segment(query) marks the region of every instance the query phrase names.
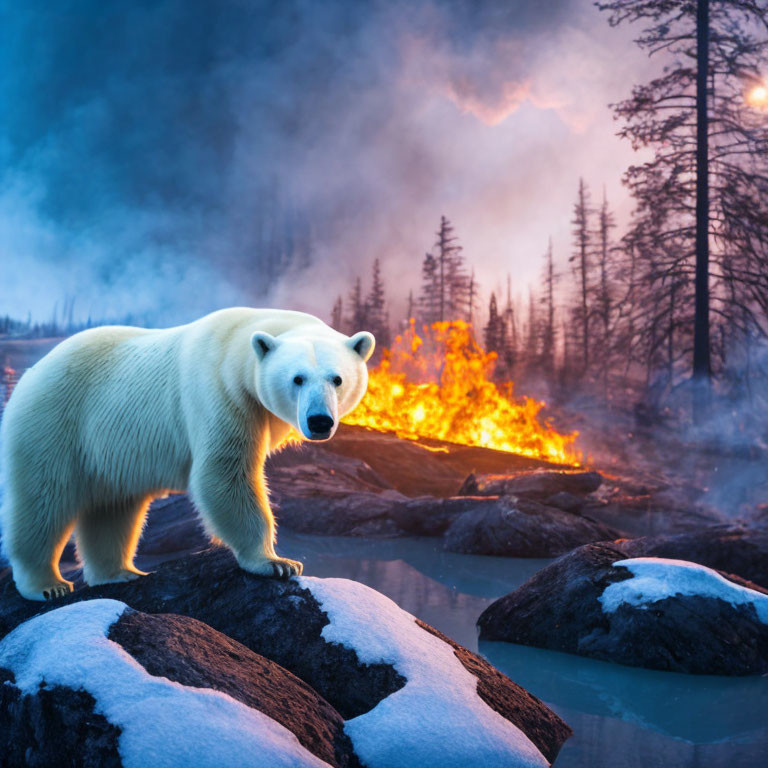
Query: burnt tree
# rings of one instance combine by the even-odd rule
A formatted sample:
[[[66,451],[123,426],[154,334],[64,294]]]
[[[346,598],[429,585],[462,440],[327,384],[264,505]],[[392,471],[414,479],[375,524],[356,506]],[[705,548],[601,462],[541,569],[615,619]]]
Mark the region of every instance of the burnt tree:
[[[597,4],[609,14],[609,24],[636,23],[644,25],[636,41],[649,54],[665,57],[663,74],[633,89],[631,97],[613,107],[622,124],[620,135],[631,141],[634,148],[653,148],[654,158],[629,168],[624,179],[636,201],[633,223],[624,239],[624,253],[637,259],[639,283],[635,287],[633,312],[635,341],[632,348],[663,358],[670,379],[680,380],[684,373],[693,381],[694,413],[700,420],[709,398],[711,375],[724,375],[735,362],[731,351],[768,338],[768,277],[768,125],[762,105],[749,97],[763,81],[768,53],[768,5],[752,0],[685,1],[617,0]],[[712,330],[714,325],[731,341],[713,347]]]

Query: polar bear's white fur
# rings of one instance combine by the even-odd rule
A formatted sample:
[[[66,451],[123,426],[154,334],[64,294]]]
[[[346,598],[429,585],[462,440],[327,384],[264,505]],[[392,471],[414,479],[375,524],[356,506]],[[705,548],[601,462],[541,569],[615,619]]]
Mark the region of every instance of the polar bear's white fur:
[[[275,555],[275,523],[270,510],[263,473],[264,459],[295,432],[309,439],[329,439],[342,416],[356,407],[367,387],[366,362],[373,350],[374,338],[364,331],[347,338],[309,314],[268,309],[233,308],[216,312],[190,324],[161,331],[117,326],[87,330],[64,341],[23,375],[11,397],[4,414],[1,439],[6,486],[0,517],[4,550],[11,563],[16,586],[24,597],[37,600],[60,596],[73,588],[60,574],[59,558],[74,528],[85,579],[91,585],[131,579],[143,574],[132,563],[150,500],[171,490],[189,490],[209,533],[229,546],[245,571],[285,578],[301,572],[301,564]]]

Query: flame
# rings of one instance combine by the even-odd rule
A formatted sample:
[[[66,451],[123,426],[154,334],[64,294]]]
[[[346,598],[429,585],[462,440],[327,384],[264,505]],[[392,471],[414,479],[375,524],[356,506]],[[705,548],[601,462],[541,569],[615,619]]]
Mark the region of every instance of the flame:
[[[419,337],[412,319],[408,330],[396,338],[392,348],[385,350],[379,366],[370,371],[367,394],[356,410],[344,419],[345,423],[395,432],[399,437],[414,440],[429,438],[498,450],[580,467],[582,455],[572,447],[578,432],[566,435],[558,433],[547,421],[540,421],[539,414],[545,403],[526,397],[515,397],[512,382],[497,386],[490,378],[498,355],[486,352],[476,343],[470,325],[462,321],[435,323]]]

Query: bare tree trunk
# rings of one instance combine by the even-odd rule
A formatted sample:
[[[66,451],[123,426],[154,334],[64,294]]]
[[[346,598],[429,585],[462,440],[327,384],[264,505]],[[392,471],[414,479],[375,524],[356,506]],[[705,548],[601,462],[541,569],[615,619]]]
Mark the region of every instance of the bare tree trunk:
[[[709,173],[708,140],[708,91],[709,47],[709,0],[697,0],[697,140],[696,163],[697,176],[696,185],[696,263],[693,374],[694,391],[693,398],[693,418],[698,423],[702,423],[709,405],[711,365],[710,353],[709,302]]]

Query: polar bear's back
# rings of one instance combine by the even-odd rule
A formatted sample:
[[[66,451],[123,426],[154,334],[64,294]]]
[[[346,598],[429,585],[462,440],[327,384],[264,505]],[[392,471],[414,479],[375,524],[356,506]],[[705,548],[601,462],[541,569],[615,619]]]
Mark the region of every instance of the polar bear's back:
[[[166,329],[146,329],[124,326],[107,326],[83,331],[63,341],[22,376],[4,412],[2,427],[3,466],[13,451],[13,465],[34,468],[37,477],[50,472],[101,478],[105,494],[111,487],[144,492],[149,489],[185,488],[190,467],[190,414],[198,414],[227,397],[236,387],[227,387],[227,381],[241,380],[255,360],[249,338],[258,329],[276,335],[307,327],[310,332],[336,333],[318,319],[302,313],[269,309],[232,308],[215,312],[187,325]]]

